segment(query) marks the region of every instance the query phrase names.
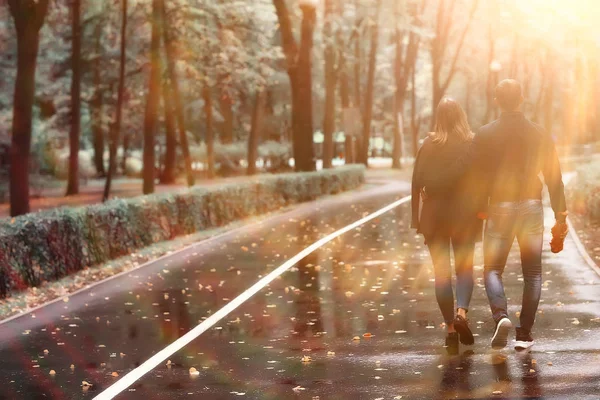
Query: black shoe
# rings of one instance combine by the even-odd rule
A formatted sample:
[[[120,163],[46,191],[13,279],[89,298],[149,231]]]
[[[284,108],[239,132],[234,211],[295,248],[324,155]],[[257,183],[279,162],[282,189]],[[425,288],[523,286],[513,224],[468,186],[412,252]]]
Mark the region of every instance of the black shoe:
[[[465,345],[474,345],[474,338],[472,333],[468,325],[468,320],[460,315],[456,315],[454,322],[454,326],[458,334],[459,334],[460,342]]]
[[[527,331],[521,328],[516,328],[516,332],[515,349],[518,350],[523,350],[531,347],[534,345],[534,341],[529,331]]]
[[[512,323],[508,317],[504,317],[499,321],[497,322],[495,332],[493,336],[491,344],[493,349],[501,349],[505,347],[508,343],[508,335],[513,326]]]
[[[445,346],[448,354],[451,355],[457,355],[459,351],[459,340],[458,333],[456,332],[451,332],[453,333],[448,333],[448,334],[445,341]]]

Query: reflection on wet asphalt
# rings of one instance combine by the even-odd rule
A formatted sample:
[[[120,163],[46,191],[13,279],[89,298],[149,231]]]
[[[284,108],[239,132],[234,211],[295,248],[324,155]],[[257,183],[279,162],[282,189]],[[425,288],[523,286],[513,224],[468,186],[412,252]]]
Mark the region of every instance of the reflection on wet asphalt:
[[[481,266],[476,267],[476,285],[470,316],[477,343],[471,348],[462,348],[461,356],[449,358],[443,350],[444,329],[434,296],[432,268],[422,240],[409,230],[409,207],[404,206],[345,235],[313,253],[180,352],[137,382],[118,398],[129,399],[198,398],[300,399],[561,398],[599,398],[600,389],[600,278],[585,266],[570,240],[563,254],[545,257],[543,298],[534,333],[537,344],[531,352],[489,352],[488,345],[493,325],[483,287]],[[401,197],[399,193],[377,193],[372,196],[351,202],[347,197],[302,215],[288,216],[239,233],[234,237],[204,245],[80,295],[0,327],[0,394],[6,399],[65,398],[91,398],[210,315],[281,263],[318,239]],[[517,319],[523,278],[518,266],[518,253],[513,253],[504,277],[514,323]],[[191,366],[201,373],[191,377]],[[82,388],[82,380],[93,386]]]

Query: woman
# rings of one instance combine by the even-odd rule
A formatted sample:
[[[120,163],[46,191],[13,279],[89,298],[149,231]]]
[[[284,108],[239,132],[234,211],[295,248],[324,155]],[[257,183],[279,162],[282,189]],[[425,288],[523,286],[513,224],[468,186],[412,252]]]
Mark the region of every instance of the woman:
[[[450,176],[448,169],[460,168],[460,160],[468,152],[473,136],[468,123],[466,114],[454,99],[444,98],[437,107],[435,130],[424,142],[416,158],[413,174],[412,187],[412,227],[424,236],[434,265],[436,297],[447,328],[446,347],[449,354],[458,354],[459,341],[466,345],[472,345],[475,341],[468,325],[467,314],[473,290],[473,261],[475,242],[481,239],[482,223],[477,217],[478,207],[473,190],[476,186],[473,181],[474,175],[468,172],[459,179],[451,182],[440,182],[440,175]],[[454,251],[456,278],[456,316],[452,284],[450,247]]]

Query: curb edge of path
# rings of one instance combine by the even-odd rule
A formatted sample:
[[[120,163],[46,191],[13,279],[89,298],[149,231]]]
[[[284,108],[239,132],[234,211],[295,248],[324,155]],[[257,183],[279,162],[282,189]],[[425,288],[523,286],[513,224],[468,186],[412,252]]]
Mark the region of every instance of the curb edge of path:
[[[591,257],[588,252],[578,235],[575,228],[571,222],[567,221],[569,229],[569,234],[573,240],[574,243],[580,254],[589,267],[600,276],[600,267],[596,263]]]
[[[585,247],[580,238],[574,226],[571,221],[567,217],[567,222],[569,229],[569,235],[572,239],[578,251],[588,266],[600,277],[600,267],[592,258]],[[572,181],[575,173],[570,173],[564,177],[564,182],[566,186]]]

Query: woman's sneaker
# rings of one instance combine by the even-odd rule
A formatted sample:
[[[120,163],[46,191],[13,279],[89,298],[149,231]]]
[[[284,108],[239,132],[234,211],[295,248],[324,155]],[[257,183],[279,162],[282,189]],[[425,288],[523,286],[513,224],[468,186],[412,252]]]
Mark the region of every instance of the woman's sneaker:
[[[457,332],[448,333],[448,334],[446,338],[445,343],[446,350],[449,355],[457,355],[459,351],[459,339],[458,334]]]
[[[472,333],[468,325],[468,320],[461,316],[457,315],[454,321],[454,326],[456,330],[459,335],[460,343],[467,345],[474,345],[474,338]]]
[[[493,336],[491,344],[493,349],[501,349],[505,347],[508,343],[508,335],[513,326],[511,321],[506,317],[504,317],[497,323],[495,332]]]
[[[530,332],[527,331],[521,328],[516,328],[516,336],[515,345],[514,345],[516,350],[523,350],[531,347],[534,345],[534,341],[530,333]]]

